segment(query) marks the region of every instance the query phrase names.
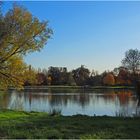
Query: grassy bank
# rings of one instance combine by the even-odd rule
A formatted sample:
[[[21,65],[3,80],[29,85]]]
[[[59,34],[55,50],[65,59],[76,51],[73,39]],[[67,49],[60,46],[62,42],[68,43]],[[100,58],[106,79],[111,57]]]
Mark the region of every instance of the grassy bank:
[[[80,139],[89,138],[108,138],[106,139],[113,138],[129,138],[133,139],[136,138],[140,138],[139,131],[140,133],[140,117],[138,118],[130,118],[108,117],[91,117],[78,115],[74,116],[54,116],[48,115],[45,113],[37,113],[33,112],[31,113],[25,112],[21,112],[6,110],[1,110],[0,113],[0,138],[54,138],[82,138]]]

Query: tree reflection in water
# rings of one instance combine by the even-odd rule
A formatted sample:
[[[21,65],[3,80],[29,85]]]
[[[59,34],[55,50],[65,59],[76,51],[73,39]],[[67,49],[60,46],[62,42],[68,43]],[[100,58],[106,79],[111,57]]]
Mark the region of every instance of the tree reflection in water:
[[[0,98],[0,109],[6,109],[8,105],[9,101],[9,95],[6,93],[1,92],[0,95],[1,93]]]
[[[23,94],[25,94],[23,92],[19,92],[18,95],[16,91],[13,91],[10,95],[10,100],[9,105],[8,105],[10,109],[12,109],[22,111],[24,110],[24,98]]]
[[[136,112],[136,116],[140,116],[140,96],[138,95],[137,103]]]
[[[114,115],[121,116],[132,116],[132,114],[136,114],[140,115],[140,101],[132,90],[100,90],[96,91],[92,90],[88,91],[84,90],[56,90],[50,90],[43,92],[42,90],[40,91],[35,92],[31,91],[30,90],[25,92],[19,93],[15,91],[4,96],[0,98],[4,103],[1,104],[1,106],[5,106],[5,108],[16,109],[20,110],[33,111],[44,111],[48,112],[51,110],[61,110],[61,113],[67,115],[72,115],[78,113],[89,115],[107,115],[116,116]]]

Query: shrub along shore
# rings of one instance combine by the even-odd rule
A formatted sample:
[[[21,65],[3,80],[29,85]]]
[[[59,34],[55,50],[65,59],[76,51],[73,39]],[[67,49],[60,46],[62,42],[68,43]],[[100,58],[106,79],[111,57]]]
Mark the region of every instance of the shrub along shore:
[[[93,116],[93,117],[81,115],[69,116],[63,116],[56,114],[49,114],[42,112],[41,113],[35,112],[14,111],[10,110],[0,110],[0,138],[11,138],[15,139],[17,138],[21,138],[26,139],[24,138],[32,139],[30,138],[43,139],[58,139],[56,138],[65,139],[76,139],[74,138],[81,139],[93,139],[98,138],[96,139],[105,138],[109,139],[113,138],[117,138],[133,139],[140,138],[139,131],[140,133],[140,117],[119,117],[97,116]]]

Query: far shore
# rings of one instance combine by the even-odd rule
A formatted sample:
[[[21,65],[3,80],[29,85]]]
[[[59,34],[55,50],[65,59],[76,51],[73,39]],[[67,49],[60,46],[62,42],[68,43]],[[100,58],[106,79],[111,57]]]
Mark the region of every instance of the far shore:
[[[67,86],[63,85],[53,85],[49,86],[45,85],[38,85],[34,86],[24,86],[23,89],[20,90],[46,90],[50,89],[59,90],[88,90],[86,91],[91,90],[104,90],[109,89],[107,90],[111,89],[118,90],[116,89],[120,90],[118,89],[123,90],[130,90],[128,89],[133,90],[137,89],[133,86],[87,86],[89,85],[83,86],[69,86],[65,85]],[[10,91],[11,90],[16,90],[16,88],[11,87],[7,89]],[[6,91],[8,90],[0,89],[0,91]]]
[[[92,89],[135,89],[135,87],[133,86],[87,86],[89,85],[85,86],[71,86],[57,85],[53,85],[51,86],[24,86],[24,89],[52,89],[50,88],[59,89],[86,89],[84,90],[89,89],[89,90]]]

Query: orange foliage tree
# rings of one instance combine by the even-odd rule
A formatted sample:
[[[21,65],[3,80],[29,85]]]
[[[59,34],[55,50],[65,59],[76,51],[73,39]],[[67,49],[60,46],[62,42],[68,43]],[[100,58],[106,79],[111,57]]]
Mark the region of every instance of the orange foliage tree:
[[[111,73],[110,73],[106,74],[106,75],[103,79],[103,84],[106,85],[114,85],[115,83],[115,79],[113,74]]]
[[[120,69],[118,76],[116,78],[116,84],[121,85],[131,85],[132,83],[131,82],[130,75],[128,71],[124,69]]]

